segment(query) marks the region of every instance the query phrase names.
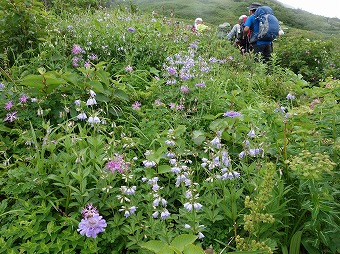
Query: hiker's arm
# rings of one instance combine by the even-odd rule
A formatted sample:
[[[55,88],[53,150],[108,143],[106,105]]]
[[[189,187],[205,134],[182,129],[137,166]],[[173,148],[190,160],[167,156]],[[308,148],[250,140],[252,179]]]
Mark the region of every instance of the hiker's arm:
[[[232,29],[228,34],[227,36],[228,40],[232,40],[234,36],[235,38],[237,31],[237,25],[234,25]]]
[[[248,27],[250,26],[245,26],[243,32],[244,30],[244,36],[246,37],[250,28]]]

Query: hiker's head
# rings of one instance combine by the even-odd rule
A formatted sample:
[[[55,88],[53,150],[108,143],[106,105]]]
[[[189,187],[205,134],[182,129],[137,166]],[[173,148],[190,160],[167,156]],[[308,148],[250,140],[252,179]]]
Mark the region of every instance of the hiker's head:
[[[202,18],[196,18],[195,20],[195,24],[199,24],[203,23],[203,22]]]
[[[258,7],[262,6],[260,3],[256,2],[252,3],[248,8],[248,9],[250,13],[254,13]]]
[[[238,20],[239,24],[245,23],[244,22],[247,17],[247,15],[241,15]]]

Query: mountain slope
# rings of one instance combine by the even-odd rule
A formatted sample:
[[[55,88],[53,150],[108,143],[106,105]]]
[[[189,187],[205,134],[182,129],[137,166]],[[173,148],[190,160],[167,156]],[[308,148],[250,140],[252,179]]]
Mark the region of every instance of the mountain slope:
[[[179,18],[184,18],[189,20],[193,20],[197,17],[202,17],[205,22],[213,25],[217,25],[226,22],[233,24],[237,22],[238,17],[243,14],[248,14],[247,8],[252,1],[238,0],[163,0],[132,0],[130,3],[137,5],[140,10],[149,11],[156,11],[161,15],[168,16],[172,15]],[[283,6],[283,4],[275,0],[266,0],[264,1],[258,1],[263,4],[271,6],[279,20],[285,25],[290,27],[312,32],[329,37],[340,37],[340,19],[334,18],[330,18],[312,14],[300,9],[293,9]],[[114,4],[126,4],[127,2],[123,0],[114,1]]]

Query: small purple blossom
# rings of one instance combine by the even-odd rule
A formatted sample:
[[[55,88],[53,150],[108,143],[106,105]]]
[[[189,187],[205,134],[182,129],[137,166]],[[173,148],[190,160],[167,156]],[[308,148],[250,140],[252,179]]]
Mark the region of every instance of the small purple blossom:
[[[28,96],[24,94],[25,95],[23,95],[19,98],[19,102],[23,104],[27,103]]]
[[[2,83],[0,83],[0,90],[3,90],[5,87],[6,86]]]
[[[133,33],[136,31],[133,27],[129,27],[127,30],[128,32]]]
[[[119,155],[115,155],[117,156],[112,160],[108,162],[105,166],[108,169],[113,173],[113,172],[118,171],[120,173],[127,170],[129,168],[128,164],[124,161],[123,156]]]
[[[204,83],[198,83],[194,86],[199,87],[205,87],[207,85]]]
[[[98,59],[97,55],[93,53],[92,54],[88,56],[88,59],[93,61]]]
[[[184,85],[180,87],[180,89],[181,93],[186,94],[190,93],[189,92],[189,90],[188,86]]]
[[[74,56],[72,59],[72,66],[77,67],[79,67],[79,63],[78,63],[80,59],[78,57]]]
[[[198,49],[198,45],[194,43],[192,43],[188,46],[193,49]]]
[[[128,72],[132,72],[133,71],[133,67],[129,65],[125,67],[125,71]]]
[[[84,218],[90,217],[94,214],[99,214],[99,213],[96,207],[94,207],[92,203],[87,204],[84,208],[83,208],[81,213]]]
[[[85,52],[84,49],[79,46],[80,45],[74,44],[72,50],[71,49],[72,54],[77,55]]]
[[[154,104],[157,106],[161,106],[165,104],[163,103],[158,99],[157,98],[154,102]]]
[[[136,101],[136,102],[132,104],[132,108],[135,110],[140,110],[140,108],[142,104],[138,101]]]
[[[4,108],[7,110],[10,110],[13,106],[13,101],[11,100],[7,102],[6,103]]]
[[[12,112],[6,114],[6,119],[5,117],[4,121],[12,122],[16,119],[17,119],[16,113],[18,112],[16,111]]]
[[[237,117],[241,117],[243,115],[241,113],[233,111],[227,111],[229,112],[225,112],[223,115],[223,116],[233,118]]]
[[[168,67],[167,70],[169,75],[172,76],[177,76],[177,71],[175,67]]]
[[[295,96],[293,94],[289,93],[286,97],[287,100],[294,100],[295,98]]]
[[[92,66],[92,64],[88,61],[84,63],[84,68],[88,68]]]
[[[280,108],[276,108],[274,111],[275,113],[279,112],[283,114],[285,113],[286,108],[282,106]]]

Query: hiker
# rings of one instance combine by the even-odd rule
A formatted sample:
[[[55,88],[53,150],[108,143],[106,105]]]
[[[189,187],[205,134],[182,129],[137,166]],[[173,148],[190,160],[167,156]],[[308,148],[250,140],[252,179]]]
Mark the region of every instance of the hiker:
[[[205,25],[202,19],[203,18],[196,18],[194,22],[194,24],[192,28],[192,31],[198,34],[202,33],[204,31],[209,29],[209,27]]]
[[[248,18],[247,15],[241,15],[238,20],[238,23],[234,25],[232,29],[227,35],[227,39],[231,41],[234,41],[235,45],[236,45],[240,48],[240,52],[243,54],[247,52],[248,52],[249,46],[249,38],[247,34],[245,37],[244,32],[244,26],[245,22],[247,19]]]
[[[272,29],[272,26],[271,20],[275,19],[274,26],[274,30],[277,30],[277,34],[271,34],[272,38],[259,38],[260,25],[259,16],[255,15],[256,10],[260,8],[265,10],[270,9],[272,13],[271,8],[267,6],[263,7],[260,3],[254,2],[248,8],[250,16],[246,19],[244,30],[245,36],[250,30],[251,32],[250,40],[249,42],[251,46],[254,53],[258,56],[260,55],[262,60],[266,63],[270,60],[271,54],[273,50],[272,40],[276,38],[278,35],[279,26],[278,21],[275,16],[271,15],[272,19],[270,20],[270,29]],[[267,36],[267,32],[265,35]]]

